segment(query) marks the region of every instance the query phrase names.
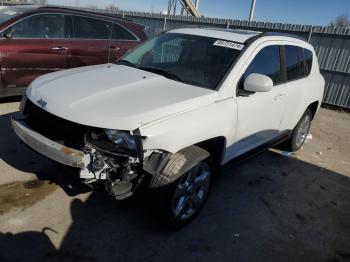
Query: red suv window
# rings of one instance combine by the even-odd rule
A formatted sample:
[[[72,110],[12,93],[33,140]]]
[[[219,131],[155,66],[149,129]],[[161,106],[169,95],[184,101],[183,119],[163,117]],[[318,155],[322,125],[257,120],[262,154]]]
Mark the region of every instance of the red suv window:
[[[6,30],[4,33],[7,34],[11,33],[14,38],[31,38],[58,39],[65,38],[65,20],[64,15],[58,14],[40,14],[28,17],[16,23]]]

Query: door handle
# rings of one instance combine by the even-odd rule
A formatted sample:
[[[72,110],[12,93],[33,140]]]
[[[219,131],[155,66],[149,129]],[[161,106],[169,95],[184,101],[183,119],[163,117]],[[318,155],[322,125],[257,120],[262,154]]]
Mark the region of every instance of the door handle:
[[[274,100],[276,100],[280,99],[284,96],[286,95],[284,94],[277,94],[274,98]]]
[[[63,46],[58,46],[56,47],[52,47],[52,51],[64,51],[68,50],[68,48]]]
[[[110,48],[111,50],[120,51],[121,48],[116,46],[110,46]]]

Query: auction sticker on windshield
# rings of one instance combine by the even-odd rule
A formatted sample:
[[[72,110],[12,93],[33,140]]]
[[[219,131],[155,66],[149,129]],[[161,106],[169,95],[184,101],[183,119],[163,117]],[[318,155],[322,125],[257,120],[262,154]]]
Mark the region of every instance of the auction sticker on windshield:
[[[244,45],[233,42],[220,40],[216,40],[218,41],[215,41],[213,45],[216,46],[224,47],[238,50],[242,50],[244,46]]]

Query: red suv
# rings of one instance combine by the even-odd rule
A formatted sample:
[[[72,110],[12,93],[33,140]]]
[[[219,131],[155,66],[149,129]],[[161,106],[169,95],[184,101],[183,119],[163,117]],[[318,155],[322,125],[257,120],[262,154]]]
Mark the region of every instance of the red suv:
[[[28,5],[0,7],[0,64],[1,68],[0,91],[0,97],[22,94],[25,88],[37,77],[43,74],[63,69],[113,62],[146,39],[143,26],[124,19],[120,19],[113,16],[49,6],[43,7]]]

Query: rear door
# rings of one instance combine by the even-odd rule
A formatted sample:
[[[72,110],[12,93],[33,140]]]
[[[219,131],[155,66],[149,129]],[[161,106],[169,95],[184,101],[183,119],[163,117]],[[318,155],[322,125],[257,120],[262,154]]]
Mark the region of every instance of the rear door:
[[[285,129],[292,130],[300,119],[304,112],[306,108],[305,101],[308,95],[307,89],[311,88],[310,87],[309,80],[307,77],[309,74],[311,69],[312,53],[311,51],[295,45],[284,45],[284,50],[285,70],[285,91],[287,95],[286,98],[286,108],[282,123],[282,127]]]
[[[2,38],[0,46],[2,54],[2,60],[1,69],[6,87],[26,87],[37,77],[43,74],[67,68],[69,65],[69,44],[66,38],[65,25],[65,16],[62,14],[36,14],[29,17],[22,19],[3,31],[3,33],[8,34],[12,38]]]
[[[115,62],[117,60],[122,56],[129,50],[135,48],[141,41],[138,36],[137,36],[128,29],[122,25],[115,23],[111,23],[112,33],[112,39],[110,47],[110,57],[109,61],[111,62]]]
[[[78,67],[99,64],[107,63],[108,59],[108,52],[110,43],[111,27],[111,23],[107,21],[99,19],[82,16],[71,15],[72,25],[72,33],[70,41],[71,49],[71,56],[70,67]]]

